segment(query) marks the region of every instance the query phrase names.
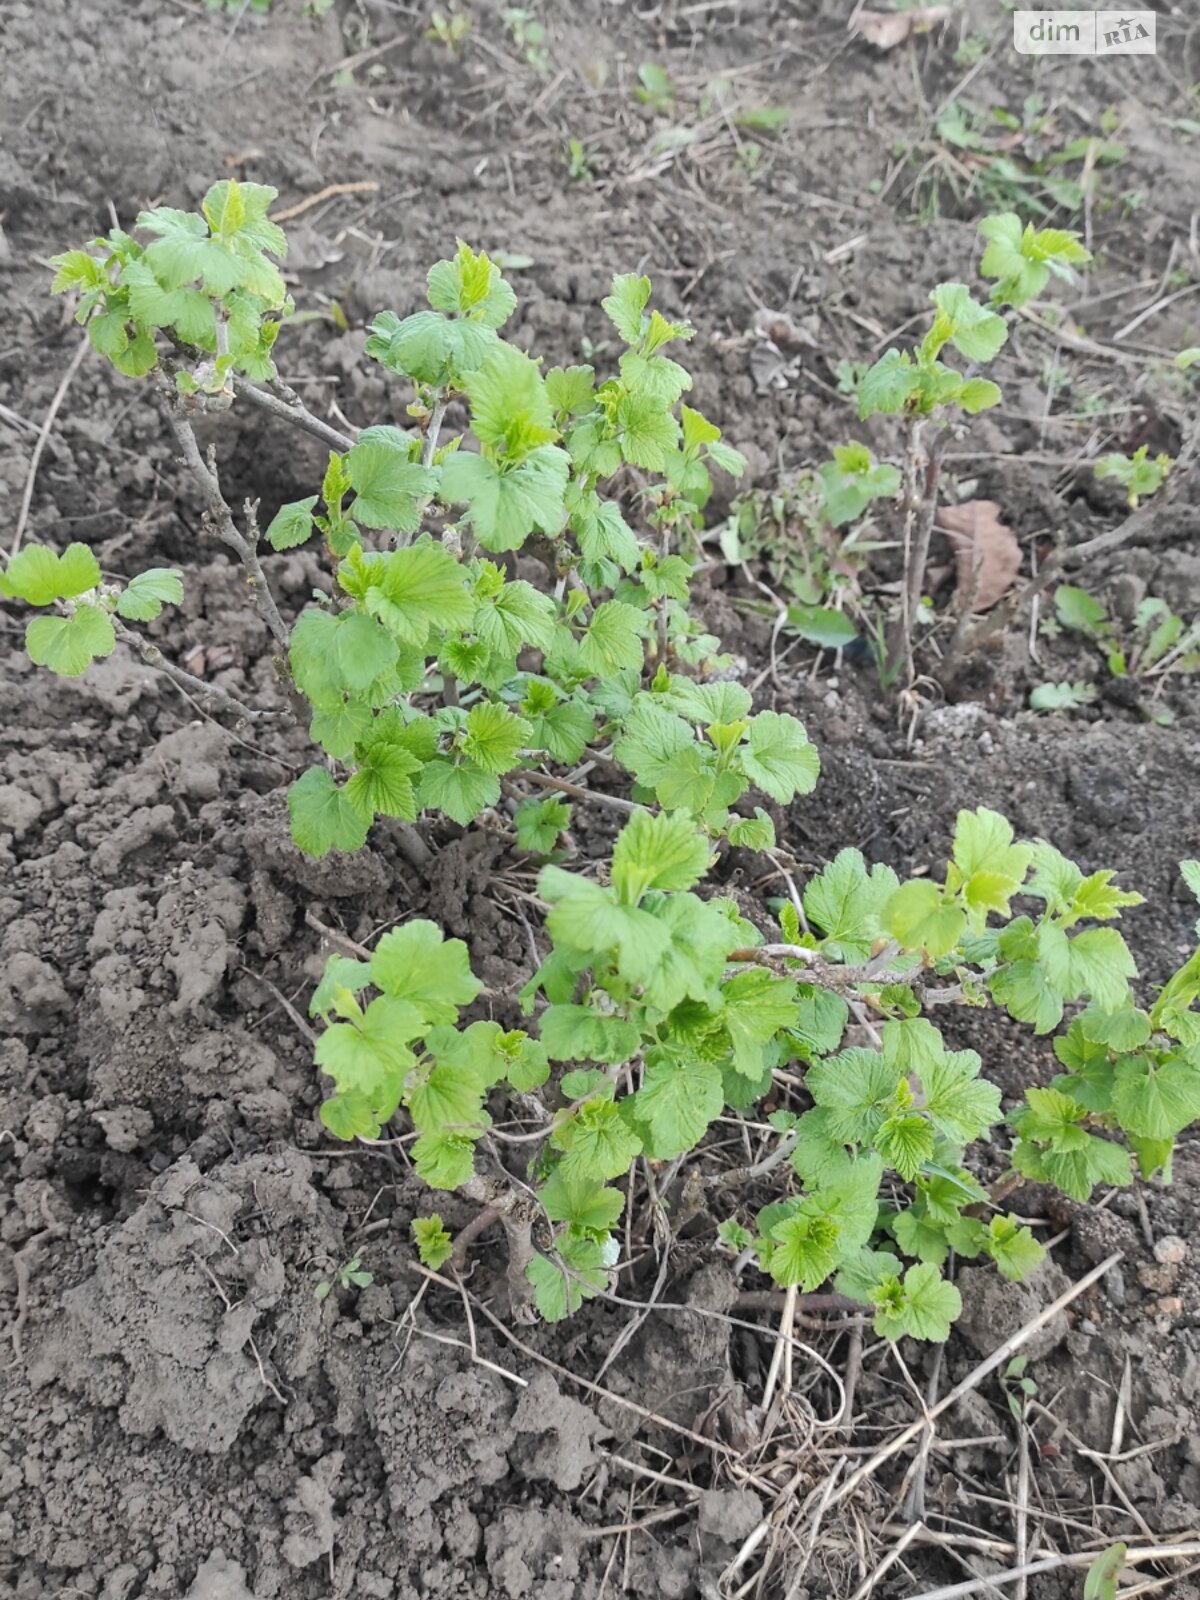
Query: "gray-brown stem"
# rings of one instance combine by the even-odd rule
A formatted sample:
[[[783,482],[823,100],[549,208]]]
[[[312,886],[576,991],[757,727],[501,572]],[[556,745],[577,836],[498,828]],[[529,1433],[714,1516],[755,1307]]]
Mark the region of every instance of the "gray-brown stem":
[[[460,1190],[466,1197],[475,1201],[498,1217],[505,1231],[508,1252],[507,1279],[510,1303],[516,1321],[528,1323],[536,1320],[533,1308],[533,1287],[527,1275],[527,1268],[537,1255],[532,1238],[532,1229],[541,1213],[535,1198],[507,1180],[475,1174]]]
[[[205,461],[190,423],[180,414],[175,396],[161,390],[164,410],[181,452],[201,491],[204,503],[204,520],[216,537],[238,556],[253,592],[257,611],[284,653],[287,649],[290,636],[266,580],[254,544],[239,531],[221,489],[213,464]]]
[[[162,673],[197,699],[206,710],[220,710],[236,717],[239,726],[256,721],[274,719],[282,726],[291,726],[295,719],[289,710],[254,710],[216,684],[201,679],[168,661],[153,642],[126,628],[114,617],[112,621],[117,638],[135,652],[145,664]]]
[[[271,392],[261,388],[244,378],[234,376],[234,393],[262,410],[291,423],[342,454],[352,448],[355,442],[352,438],[336,429],[307,410],[297,396],[283,385],[284,394]]]

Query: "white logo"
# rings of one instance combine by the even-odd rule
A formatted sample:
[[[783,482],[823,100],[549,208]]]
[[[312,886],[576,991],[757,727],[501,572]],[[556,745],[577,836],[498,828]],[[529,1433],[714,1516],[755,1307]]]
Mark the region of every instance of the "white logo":
[[[1105,56],[1156,53],[1155,11],[1095,11],[1079,10],[1025,11],[1014,12],[1014,46],[1019,53],[1033,55],[1078,54]]]

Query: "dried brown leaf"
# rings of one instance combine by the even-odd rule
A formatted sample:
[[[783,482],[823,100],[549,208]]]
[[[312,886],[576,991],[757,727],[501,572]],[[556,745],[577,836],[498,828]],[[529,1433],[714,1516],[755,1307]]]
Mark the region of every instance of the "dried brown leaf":
[[[892,49],[904,42],[915,32],[923,31],[947,20],[952,12],[949,5],[931,5],[898,12],[885,13],[866,10],[860,11],[851,20],[851,28],[866,40],[884,51]]]
[[[936,525],[951,539],[956,571],[955,602],[960,607],[969,604],[973,613],[989,610],[1010,591],[1021,569],[1023,552],[1013,531],[999,519],[1000,506],[992,501],[978,500],[939,509]]]

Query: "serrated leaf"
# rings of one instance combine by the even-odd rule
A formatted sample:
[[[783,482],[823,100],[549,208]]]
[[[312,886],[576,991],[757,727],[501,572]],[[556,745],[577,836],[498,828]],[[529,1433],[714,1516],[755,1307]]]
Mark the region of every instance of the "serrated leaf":
[[[893,1108],[902,1078],[901,1070],[878,1052],[856,1046],[810,1066],[804,1082],[815,1103],[825,1112],[824,1128],[830,1138],[845,1144],[867,1143],[872,1141]]]
[[[798,794],[807,794],[814,788],[820,771],[820,761],[816,749],[809,741],[803,724],[789,714],[764,711],[753,718],[749,725],[746,745],[737,752],[742,769],[748,779],[779,804],[787,804]]]
[[[362,437],[345,455],[344,464],[355,499],[350,510],[356,521],[367,527],[392,529],[409,534],[420,526],[422,507],[436,486],[436,477],[432,472],[412,461],[407,448],[389,439]]]
[[[338,759],[344,759],[351,755],[355,747],[370,731],[373,719],[370,706],[361,701],[337,698],[314,710],[310,725],[310,737],[330,755]]]
[[[265,532],[266,539],[276,551],[283,551],[297,547],[306,542],[313,532],[314,525],[312,513],[318,497],[314,495],[301,500],[283,505],[272,519]]]
[[[420,1133],[463,1132],[475,1137],[486,1128],[490,1120],[483,1106],[485,1087],[471,1074],[441,1061],[422,1067],[419,1072],[410,1076],[404,1095],[405,1104],[415,1126]]]
[[[339,1092],[366,1094],[384,1121],[397,1107],[405,1076],[416,1061],[410,1045],[423,1031],[422,1019],[415,1009],[399,1000],[383,996],[371,1002],[355,1021],[332,1024],[320,1035],[315,1047],[315,1063],[333,1080]]]
[[[1001,404],[1002,394],[999,386],[990,380],[977,377],[968,380],[964,383],[957,397],[957,403],[971,416]]]
[[[889,349],[862,375],[857,387],[858,416],[862,420],[876,414],[892,415],[900,412],[911,397],[917,393],[920,385],[919,374],[908,356],[895,349]]]
[[[423,1265],[436,1273],[453,1255],[453,1241],[441,1218],[436,1212],[427,1217],[414,1217],[410,1224],[411,1232],[418,1251],[419,1258]]]
[[[538,1193],[538,1197],[550,1221],[566,1222],[581,1230],[598,1234],[607,1232],[616,1222],[625,1208],[625,1197],[619,1190],[606,1187],[595,1180],[565,1177],[560,1166],[556,1167]]]
[[[932,1124],[918,1113],[910,1111],[894,1113],[884,1120],[874,1135],[874,1145],[877,1152],[888,1165],[896,1170],[905,1181],[911,1182],[933,1154],[935,1138]]]
[[[948,954],[958,942],[966,925],[966,917],[958,906],[946,901],[942,889],[930,880],[917,879],[906,882],[890,897],[883,909],[884,927],[905,950],[924,950],[935,958]]]
[[[616,415],[621,453],[626,462],[650,471],[663,472],[666,462],[666,454],[676,446],[680,430],[667,402],[652,393],[628,392],[617,402]]]
[[[381,1130],[381,1120],[373,1108],[372,1097],[356,1092],[335,1095],[323,1101],[319,1109],[321,1123],[336,1138],[347,1142],[356,1138],[377,1139]]]
[[[561,1169],[565,1178],[572,1181],[581,1178],[605,1180],[623,1175],[642,1150],[642,1141],[630,1126],[619,1106],[611,1099],[600,1097],[588,1101],[555,1125],[549,1142],[562,1152]]]
[[[943,1279],[937,1267],[927,1262],[908,1268],[901,1284],[897,1279],[886,1280],[874,1290],[872,1299],[877,1308],[874,1329],[879,1336],[895,1340],[905,1335],[940,1343],[948,1338],[951,1326],[962,1311],[961,1297],[956,1287]]]
[[[592,409],[595,403],[594,380],[594,369],[587,365],[574,365],[566,368],[558,367],[548,370],[544,378],[546,394],[554,411],[567,416],[581,415]]]
[[[540,1038],[551,1060],[587,1060],[619,1065],[630,1058],[640,1049],[641,1032],[632,1024],[579,1005],[551,1005],[543,1014],[540,1025]]]
[[[648,1054],[640,1088],[625,1103],[642,1135],[646,1149],[653,1159],[670,1159],[693,1148],[722,1109],[724,1102],[721,1071],[717,1063],[677,1054],[668,1050],[655,1050]]]
[[[1160,1061],[1149,1055],[1126,1057],[1116,1063],[1112,1100],[1112,1106],[1121,1127],[1143,1139],[1170,1140],[1200,1117],[1200,1066],[1193,1064],[1182,1054],[1173,1054]]]
[[[322,857],[334,849],[350,851],[359,849],[365,844],[370,822],[343,789],[338,787],[324,767],[312,767],[289,787],[287,797],[292,839],[300,850],[315,857]]]
[[[495,775],[506,773],[518,764],[520,752],[530,736],[530,725],[497,701],[481,701],[467,714],[463,752],[482,772]]]
[[[346,957],[334,955],[327,959],[324,971],[309,1004],[309,1014],[328,1020],[330,1014],[335,1011],[340,1015],[353,1015],[351,1000],[371,983],[369,963]]]
[[[610,955],[615,952],[625,971],[634,975],[634,981],[640,981],[654,968],[671,943],[669,929],[647,911],[618,904],[614,890],[549,866],[539,874],[539,893],[552,907],[546,923],[556,946],[569,948],[584,955]]]
[[[480,604],[474,624],[480,638],[496,654],[515,657],[526,645],[544,651],[550,648],[554,633],[555,606],[551,597],[540,593],[524,580],[506,582],[500,590]]]
[[[604,1288],[608,1278],[605,1251],[600,1242],[590,1237],[576,1238],[564,1233],[557,1242],[558,1258],[536,1256],[526,1269],[526,1275],[533,1287],[535,1303],[540,1316],[547,1322],[556,1322],[576,1312],[584,1302]]]
[[[577,762],[595,734],[595,726],[591,715],[585,706],[577,701],[566,701],[554,705],[538,715],[530,716],[527,705],[521,706],[531,724],[530,749],[542,748],[558,762],[569,764]]]
[[[481,769],[469,761],[455,762],[437,758],[426,765],[421,775],[419,786],[419,798],[422,809],[439,809],[464,828],[486,809],[496,804],[500,796],[500,785],[498,777]]]
[[[514,346],[499,342],[480,366],[464,378],[464,387],[470,403],[472,428],[482,445],[511,461],[519,461],[539,446],[550,444],[557,436],[552,408],[538,364]]]
[[[632,274],[614,276],[609,295],[602,300],[602,307],[625,343],[632,346],[641,343],[645,308],[649,300],[652,287],[649,277]]]
[[[417,803],[412,781],[413,775],[421,771],[421,762],[403,747],[382,740],[372,741],[360,750],[356,770],[345,785],[345,796],[371,821],[378,814],[395,817],[405,821],[413,821],[417,814]]]
[[[79,603],[69,617],[45,616],[33,618],[27,625],[25,639],[27,653],[35,664],[47,667],[60,676],[79,677],[95,659],[107,657],[115,647],[115,634],[109,614],[94,605]]]
[[[1001,815],[984,807],[972,811],[963,810],[958,813],[954,839],[953,860],[961,879],[963,897],[973,928],[980,932],[991,911],[1009,916],[1009,901],[1020,890],[1034,855],[1032,844],[1015,843],[1012,825]]]
[[[489,551],[502,552],[519,548],[532,531],[539,530],[552,536],[560,531],[566,515],[565,499],[570,459],[559,446],[545,445],[532,450],[514,465],[502,467],[483,457],[459,450],[447,458],[442,468],[441,496],[446,502],[467,504],[464,520],[472,526],[481,545]]]
[[[455,258],[434,264],[427,276],[427,292],[430,305],[439,310],[457,313],[490,329],[498,329],[508,320],[516,306],[516,295],[496,264],[483,252],[475,253],[459,239]]]
[[[902,1269],[900,1260],[889,1251],[862,1249],[842,1265],[835,1280],[835,1291],[865,1305],[870,1305],[872,1293],[884,1280],[900,1276]]]
[[[798,1018],[797,986],[790,980],[775,977],[759,966],[735,973],[722,987],[720,1018],[728,1035],[735,1069],[746,1078],[757,1078],[762,1072],[764,1047],[780,1032],[795,1025]]]
[[[293,628],[290,646],[292,673],[298,687],[317,705],[328,705],[343,694],[360,695],[396,663],[398,652],[394,638],[373,618],[353,612],[334,614],[313,608],[303,613]]]
[[[1027,1226],[1022,1225],[1016,1216],[1010,1214],[1006,1216],[993,1216],[988,1225],[984,1248],[989,1257],[995,1262],[1002,1276],[1012,1281],[1021,1281],[1039,1266],[1045,1256],[1045,1251]]]
[[[814,1291],[830,1276],[837,1264],[839,1232],[837,1225],[826,1217],[809,1215],[801,1211],[774,1225],[770,1231],[771,1248],[766,1262],[767,1270],[774,1281],[784,1286],[796,1286],[806,1293]]]
[[[0,595],[22,599],[31,604],[45,606],[57,600],[74,598],[97,587],[101,581],[100,566],[88,546],[76,543],[68,546],[61,556],[41,544],[27,544],[0,572]]]
[[[929,297],[940,313],[935,321],[935,332],[942,323],[945,336],[968,361],[987,362],[994,358],[1007,339],[1007,325],[1002,317],[973,300],[967,287],[956,282],[937,285]],[[935,337],[933,355],[941,347]]]
[[[474,1173],[474,1140],[466,1134],[455,1132],[431,1132],[423,1133],[411,1147],[411,1154],[416,1172],[421,1179],[433,1189],[455,1190],[468,1182]]]
[[[441,545],[425,542],[376,556],[367,570],[369,581],[363,602],[397,638],[420,649],[425,646],[432,629],[449,631],[469,627],[474,619],[476,604],[466,585],[466,573],[458,561]]]
[[[623,828],[614,846],[612,860],[612,881],[622,904],[635,905],[649,889],[682,890],[690,888],[702,878],[709,864],[710,846],[687,816],[642,811],[634,814]]]
[[[696,746],[695,735],[688,723],[647,696],[640,696],[634,703],[614,744],[614,757],[644,785],[654,787],[670,770],[675,757]]]
[[[763,852],[775,849],[776,835],[773,822],[767,813],[760,808],[756,808],[754,816],[732,819],[726,829],[726,837],[731,845],[757,852]]]
[[[647,626],[644,614],[624,602],[609,600],[596,607],[588,627],[579,642],[579,655],[581,664],[587,673],[599,677],[609,677],[621,671],[640,670],[644,659],[643,635]]]
[[[803,894],[804,910],[810,921],[821,932],[823,949],[834,960],[848,962],[865,960],[883,933],[882,912],[898,887],[898,880],[892,868],[880,863],[868,869],[862,853],[855,849],[844,849],[818,874],[806,884]]]
[[[137,621],[148,621],[160,616],[164,604],[181,605],[183,598],[182,574],[178,569],[151,568],[135,576],[117,599],[117,611],[124,618]]]
[[[943,1052],[920,1067],[925,1110],[940,1134],[957,1144],[967,1144],[981,1137],[1000,1117],[1000,1090],[994,1085],[979,1077],[980,1059],[974,1051]]]
[[[543,799],[529,798],[518,804],[514,817],[519,849],[532,854],[546,856],[554,850],[560,835],[571,823],[571,807],[564,801],[551,797]]]

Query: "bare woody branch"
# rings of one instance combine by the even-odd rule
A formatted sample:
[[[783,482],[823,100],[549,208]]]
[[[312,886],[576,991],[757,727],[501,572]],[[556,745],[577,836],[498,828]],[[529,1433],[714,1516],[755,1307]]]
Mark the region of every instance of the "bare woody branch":
[[[238,557],[245,570],[259,614],[280,647],[286,652],[289,641],[289,631],[281,616],[264,574],[254,543],[239,531],[221,489],[213,461],[203,458],[191,424],[179,412],[177,399],[167,390],[160,386],[163,408],[184,460],[203,493],[205,522],[218,539]]]

